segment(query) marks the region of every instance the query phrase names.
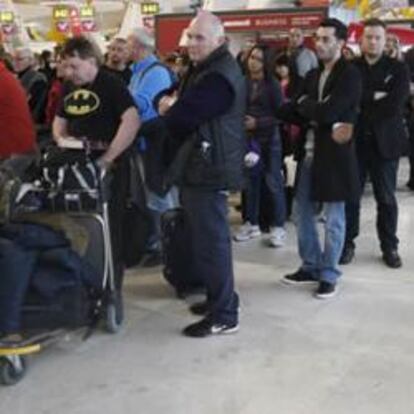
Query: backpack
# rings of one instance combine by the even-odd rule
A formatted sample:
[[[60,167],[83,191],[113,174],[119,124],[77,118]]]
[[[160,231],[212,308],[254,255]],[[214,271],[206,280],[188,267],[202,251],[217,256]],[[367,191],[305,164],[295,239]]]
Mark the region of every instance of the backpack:
[[[47,190],[47,195],[43,200],[46,210],[59,211],[99,211],[101,203],[100,184],[100,169],[86,151],[80,150],[60,149],[62,148],[52,147],[43,156],[41,163],[41,187]]]

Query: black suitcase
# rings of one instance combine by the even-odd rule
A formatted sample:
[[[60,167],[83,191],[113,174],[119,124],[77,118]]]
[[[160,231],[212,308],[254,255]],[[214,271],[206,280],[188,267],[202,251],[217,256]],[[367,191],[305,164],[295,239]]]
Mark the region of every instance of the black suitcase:
[[[205,293],[204,284],[200,277],[198,277],[195,271],[194,256],[192,249],[191,234],[188,218],[186,212],[181,208],[177,208],[168,211],[163,214],[161,223],[162,229],[162,238],[164,263],[163,274],[168,283],[172,285],[176,291],[177,297],[182,298],[195,293]]]

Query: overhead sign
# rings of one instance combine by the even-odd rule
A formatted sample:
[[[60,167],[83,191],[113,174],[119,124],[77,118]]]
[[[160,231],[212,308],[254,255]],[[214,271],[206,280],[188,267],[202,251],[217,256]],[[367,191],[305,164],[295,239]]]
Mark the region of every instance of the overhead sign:
[[[81,6],[79,10],[81,20],[82,19],[91,19],[95,18],[95,9],[93,6],[89,6]]]
[[[67,21],[60,21],[56,22],[56,27],[57,31],[61,33],[65,33],[69,32],[70,26],[69,22]]]
[[[94,7],[90,5],[84,5],[79,7],[73,6],[55,6],[53,9],[53,18],[55,22],[56,30],[61,33],[68,33],[70,32],[75,35],[79,35],[83,32],[89,32],[96,31],[97,26],[95,19],[96,12]]]
[[[13,12],[14,11],[6,10],[2,10],[0,13],[0,31],[3,35],[8,37],[9,36],[17,32],[17,27],[15,23],[15,16]]]
[[[160,12],[160,7],[159,3],[155,2],[143,2],[145,3],[141,3],[141,14],[144,15],[152,15],[159,14]]]
[[[15,19],[14,13],[11,11],[1,11],[0,14],[0,23],[3,24],[13,24]]]
[[[59,21],[68,19],[70,10],[69,9],[67,6],[55,6],[53,9],[53,18],[55,21]]]
[[[217,13],[223,23],[228,34],[235,33],[274,33],[280,35],[286,35],[291,28],[300,28],[309,33],[315,31],[321,21],[326,17],[327,9],[323,8],[319,9],[304,9],[298,8],[289,10],[251,10],[240,12],[227,12]],[[155,16],[156,22],[157,50],[162,54],[170,53],[178,47],[184,29],[188,27],[193,15],[161,15]]]

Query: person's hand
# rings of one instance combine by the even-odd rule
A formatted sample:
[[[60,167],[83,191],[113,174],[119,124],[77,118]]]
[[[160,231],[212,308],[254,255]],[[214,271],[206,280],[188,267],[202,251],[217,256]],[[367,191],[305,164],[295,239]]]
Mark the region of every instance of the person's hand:
[[[338,123],[333,125],[332,136],[333,140],[337,143],[340,144],[344,144],[351,140],[353,135],[353,128],[354,130],[353,124],[349,123]]]
[[[246,130],[252,130],[256,129],[257,125],[257,123],[256,118],[253,117],[249,115],[246,115],[245,118],[245,126]]]
[[[244,160],[245,165],[247,168],[251,168],[253,167],[259,162],[260,158],[259,154],[255,153],[257,152],[250,151],[245,155]]]
[[[108,159],[104,156],[101,156],[101,157],[97,159],[96,163],[99,168],[103,171],[107,171],[112,167],[113,163],[112,161]]]
[[[158,111],[161,116],[165,115],[171,107],[172,106],[173,106],[177,99],[177,95],[176,93],[172,95],[167,95],[161,98],[158,104]]]
[[[302,95],[300,96],[299,96],[296,102],[299,105],[307,99],[309,97],[306,95]]]
[[[84,141],[81,139],[68,136],[69,137],[60,137],[56,138],[56,143],[58,147],[63,148],[76,149],[80,149],[84,148]]]

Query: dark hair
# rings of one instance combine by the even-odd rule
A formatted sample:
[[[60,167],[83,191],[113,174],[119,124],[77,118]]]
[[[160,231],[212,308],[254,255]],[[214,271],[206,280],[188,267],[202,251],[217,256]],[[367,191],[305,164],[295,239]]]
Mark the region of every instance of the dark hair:
[[[271,78],[272,76],[273,78],[272,67],[272,52],[268,45],[264,44],[255,44],[250,50],[246,58],[246,72],[247,76],[249,75],[249,71],[247,65],[247,63],[250,57],[254,50],[258,50],[262,51],[263,55],[263,65],[264,77],[266,80]]]
[[[364,21],[363,22],[363,26],[364,28],[369,27],[382,27],[385,31],[387,28],[387,27],[385,23],[381,20],[377,18],[371,18]]]
[[[285,66],[289,67],[290,65],[290,60],[287,54],[285,53],[280,53],[282,54],[277,55],[275,59],[274,65],[277,66]]]
[[[44,62],[45,62],[52,58],[52,52],[48,50],[43,50],[40,55],[40,56]]]
[[[102,64],[103,60],[102,55],[96,44],[86,38],[82,36],[78,36],[69,39],[64,43],[62,51],[62,57],[78,57],[83,60],[91,58],[95,59],[98,66]]]
[[[346,41],[348,37],[348,29],[346,25],[344,23],[339,20],[335,18],[325,18],[319,25],[319,27],[334,28],[335,30],[335,36],[338,40],[342,40],[346,42]]]

